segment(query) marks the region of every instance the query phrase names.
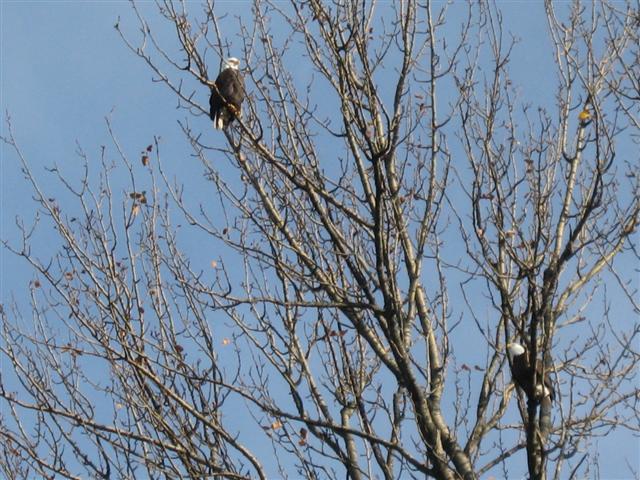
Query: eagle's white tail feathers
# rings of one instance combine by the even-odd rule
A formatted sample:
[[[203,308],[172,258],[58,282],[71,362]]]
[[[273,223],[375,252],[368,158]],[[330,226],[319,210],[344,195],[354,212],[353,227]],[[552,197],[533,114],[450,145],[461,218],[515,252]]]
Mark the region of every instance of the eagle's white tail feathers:
[[[222,110],[216,113],[214,124],[214,127],[219,130],[225,129],[229,123],[234,119],[234,115],[228,112]],[[237,118],[242,118],[242,114],[241,110],[236,111]]]
[[[551,393],[549,389],[545,386],[538,384],[535,389],[535,393],[537,397],[545,397],[550,396]]]
[[[216,114],[215,124],[215,128],[219,130],[221,130],[225,128],[222,112],[218,112],[217,116]]]

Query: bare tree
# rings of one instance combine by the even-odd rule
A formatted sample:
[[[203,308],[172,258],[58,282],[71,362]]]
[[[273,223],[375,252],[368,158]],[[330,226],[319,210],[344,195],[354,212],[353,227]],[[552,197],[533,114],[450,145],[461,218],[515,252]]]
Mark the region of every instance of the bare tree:
[[[10,130],[5,140],[16,151],[39,208],[35,226],[18,223],[24,241],[4,244],[37,272],[31,285],[31,326],[17,305],[2,308],[2,467],[7,478],[54,477],[149,478],[265,478],[277,470],[282,477],[329,478],[477,478],[489,472],[521,476],[525,457],[530,478],[590,476],[598,464],[588,440],[616,428],[638,429],[637,322],[617,323],[609,314],[608,283],[628,312],[639,313],[631,271],[615,259],[637,262],[638,254],[630,239],[639,219],[640,199],[637,174],[640,93],[638,9],[618,2],[556,7],[548,1],[546,11],[558,78],[554,108],[521,99],[509,75],[516,42],[507,34],[500,11],[485,3],[463,8],[408,0],[383,4],[310,2],[255,2],[251,22],[237,21],[238,37],[228,38],[212,1],[189,13],[185,2],[158,2],[159,15],[175,28],[176,38],[167,45],[134,4],[140,37],[120,31],[124,41],[174,93],[189,115],[179,124],[210,185],[207,199],[192,199],[186,178],[172,179],[163,166],[160,141],[148,146],[139,159],[121,149],[109,123],[114,145],[97,162],[81,151],[85,175],[75,184],[53,167],[68,200],[61,204],[42,189]],[[220,136],[193,119],[207,113],[206,100],[221,61],[230,51],[243,58],[247,97],[241,119]],[[514,340],[526,345],[530,364],[540,361],[554,381],[557,399],[527,397],[512,385],[505,345]],[[186,235],[225,249],[206,268],[179,245]],[[46,260],[30,247],[39,226],[54,226],[60,240],[59,251]],[[470,367],[463,351],[472,333],[485,365]],[[125,199],[111,181],[113,169],[127,170],[130,179]],[[260,437],[274,445],[268,458]]]

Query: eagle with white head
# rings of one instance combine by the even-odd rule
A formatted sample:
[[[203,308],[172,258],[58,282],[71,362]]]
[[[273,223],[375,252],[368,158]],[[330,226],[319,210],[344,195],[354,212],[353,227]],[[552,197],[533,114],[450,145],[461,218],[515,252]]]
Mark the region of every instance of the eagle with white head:
[[[239,70],[240,61],[235,57],[231,57],[224,60],[223,67],[215,81],[214,85],[211,90],[210,103],[210,117],[213,122],[216,129],[225,129],[235,119],[241,117],[241,106],[245,96],[244,81],[242,75]]]
[[[512,377],[516,385],[525,392],[528,398],[532,398],[539,402],[547,396],[552,402],[555,397],[555,392],[548,372],[545,372],[543,380],[542,375],[542,364],[540,360],[537,360],[535,370],[536,384],[534,387],[534,369],[530,367],[527,350],[521,345],[515,342],[507,345],[507,349],[511,362]]]

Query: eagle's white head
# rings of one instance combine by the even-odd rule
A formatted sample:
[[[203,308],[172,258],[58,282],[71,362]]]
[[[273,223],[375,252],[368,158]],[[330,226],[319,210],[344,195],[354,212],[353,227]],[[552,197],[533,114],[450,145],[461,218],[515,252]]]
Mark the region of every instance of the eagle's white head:
[[[223,70],[227,69],[229,68],[234,70],[238,70],[240,63],[239,59],[238,59],[234,57],[230,57],[226,59],[225,59],[223,63]]]
[[[523,346],[517,343],[514,342],[507,345],[507,349],[508,353],[511,358],[522,354],[526,352]]]

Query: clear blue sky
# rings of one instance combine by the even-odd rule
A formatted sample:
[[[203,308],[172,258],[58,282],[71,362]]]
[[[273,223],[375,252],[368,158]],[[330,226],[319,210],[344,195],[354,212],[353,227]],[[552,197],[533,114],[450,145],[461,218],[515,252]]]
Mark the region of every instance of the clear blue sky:
[[[130,26],[133,15],[128,2],[18,2],[2,1],[0,15],[2,20],[0,99],[3,117],[2,130],[5,135],[4,113],[10,113],[16,136],[36,174],[46,179],[44,167],[57,163],[73,174],[74,165],[78,165],[75,153],[77,143],[94,155],[102,144],[109,144],[104,117],[110,114],[118,137],[127,152],[134,154],[152,142],[154,136],[163,137],[164,159],[174,158],[174,172],[199,177],[201,168],[189,155],[189,150],[175,122],[185,118],[185,110],[177,110],[175,97],[161,84],[152,82],[152,73],[141,61],[126,49],[114,28],[117,17]],[[0,163],[0,238],[15,239],[14,220],[16,215],[32,216],[34,206],[14,155],[2,143]],[[523,83],[523,94],[548,102],[553,101],[555,74],[546,74],[542,66],[549,62],[548,52],[533,42],[523,50],[524,54],[514,56],[514,81]],[[638,464],[638,440],[629,435],[617,433],[615,439],[596,439],[601,445],[601,473],[604,478],[623,477],[625,458],[633,464]],[[546,38],[546,22],[539,2],[505,2],[500,4],[514,30],[524,39]],[[4,303],[14,294],[18,299],[25,294],[32,275],[21,261],[1,250],[0,297]],[[226,7],[239,13],[247,12],[248,3],[238,1],[239,7],[227,2]],[[202,117],[190,121],[209,130],[209,119]],[[187,249],[197,250],[197,240],[190,246],[187,238]],[[206,104],[207,92],[202,91],[202,105]]]

